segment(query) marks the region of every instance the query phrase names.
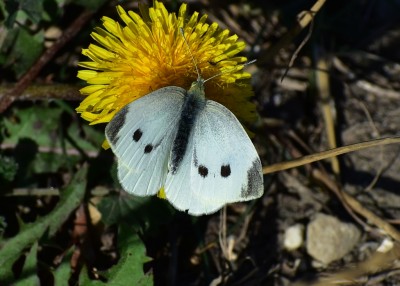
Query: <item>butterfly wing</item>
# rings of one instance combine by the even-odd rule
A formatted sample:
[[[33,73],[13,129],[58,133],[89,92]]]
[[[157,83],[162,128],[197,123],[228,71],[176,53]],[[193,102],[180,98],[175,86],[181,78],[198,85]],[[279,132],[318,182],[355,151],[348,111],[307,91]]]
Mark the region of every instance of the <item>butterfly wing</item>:
[[[118,177],[121,184],[127,192],[140,196],[155,195],[165,183],[170,153],[175,135],[186,91],[181,88],[172,86],[159,89],[141,98],[134,101],[126,106],[118,112],[106,127],[105,131],[106,137],[112,149],[118,160]]]
[[[263,192],[263,182],[261,162],[254,146],[239,121],[227,108],[216,102],[208,100],[206,106],[199,114],[191,133],[187,149],[188,151],[175,174],[168,174],[165,190],[167,198],[176,208],[187,211],[191,214],[198,215],[215,212],[227,203],[250,200],[260,197]]]

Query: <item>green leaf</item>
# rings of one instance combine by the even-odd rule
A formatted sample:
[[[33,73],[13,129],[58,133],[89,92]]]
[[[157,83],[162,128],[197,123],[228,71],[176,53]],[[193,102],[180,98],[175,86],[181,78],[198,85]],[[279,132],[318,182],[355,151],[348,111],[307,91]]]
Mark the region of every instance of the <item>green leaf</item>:
[[[105,138],[104,133],[104,127],[98,128],[100,127],[91,126],[86,124],[80,125],[77,124],[77,120],[68,126],[67,135],[71,141],[72,139],[76,145],[80,148],[87,151],[98,151],[99,147],[103,142]],[[76,119],[76,113],[75,109],[70,106],[69,104],[62,100],[55,100],[54,102],[66,113],[72,117]]]
[[[159,225],[168,223],[173,218],[171,216],[176,212],[166,200],[160,199],[155,196],[147,197],[140,197],[128,194],[127,192],[122,191],[120,192],[115,192],[108,196],[102,198],[101,202],[99,203],[98,208],[102,215],[102,221],[107,225],[111,225],[123,221],[139,229],[149,231],[147,232],[157,231]],[[116,189],[122,189],[119,183],[117,172],[117,164],[115,162],[110,171],[112,179],[113,178]]]
[[[13,108],[12,114],[7,117],[0,119],[1,134],[4,138],[2,143],[5,145],[26,144],[28,139],[32,141],[37,145],[35,155],[29,163],[29,170],[37,173],[52,172],[56,172],[63,166],[69,167],[75,165],[77,161],[81,158],[80,153],[97,153],[104,138],[104,134],[91,126],[79,126],[79,121],[74,121],[67,127],[59,127],[64,126],[61,117],[66,114],[62,112],[68,112],[66,106],[40,106],[36,105],[28,108]],[[20,156],[17,162],[26,169],[28,164],[21,164],[21,160],[26,162],[26,156]],[[17,178],[22,178],[19,172]],[[20,151],[24,152],[24,148]]]
[[[28,108],[14,108],[12,115],[5,118],[2,121],[3,128],[2,133],[9,135],[4,137],[4,144],[16,144],[21,138],[28,138],[34,140],[40,147],[55,148],[61,148],[62,133],[60,128],[62,111],[66,111],[64,107],[44,106],[35,105]],[[104,138],[104,134],[91,126],[78,126],[78,122],[74,122],[68,126],[67,133],[68,137],[75,142],[77,146],[85,151],[98,151]],[[65,148],[70,148],[74,146],[68,143]]]
[[[86,187],[86,182],[87,166],[83,166],[75,175],[68,187],[63,190],[60,201],[54,210],[46,216],[39,219],[35,222],[27,225],[23,228],[17,236],[5,242],[0,252],[0,278],[7,277],[9,280],[12,276],[11,268],[14,262],[25,248],[29,246],[42,237],[47,230],[50,236],[54,235],[58,229],[68,218],[71,212],[77,208],[81,202],[84,196]]]
[[[15,0],[8,0],[10,1],[5,1],[4,9],[7,13],[6,12],[5,24],[7,28],[11,28],[13,25],[17,16],[18,7],[19,5],[17,1]]]
[[[151,275],[143,273],[143,264],[151,260],[145,254],[145,248],[143,243],[138,236],[134,229],[123,224],[120,227],[119,239],[120,243],[120,254],[121,256],[118,264],[102,274],[107,279],[107,283],[104,283],[98,280],[94,281],[89,279],[86,274],[82,274],[80,278],[80,285],[114,285],[118,286],[131,285],[153,285],[153,278]]]
[[[50,215],[46,216],[46,222],[49,227],[49,236],[53,236],[57,231],[61,225],[63,223],[67,220],[71,212],[73,211],[80,205],[85,193],[86,189],[86,185],[87,165],[83,165],[80,170],[76,173],[68,187],[62,192],[62,196],[56,208]]]
[[[1,216],[0,217],[0,249],[2,246],[2,237],[7,226],[7,221],[6,223],[5,217]]]
[[[10,56],[6,53],[10,53],[8,52],[12,51],[12,48],[17,38],[19,29],[17,28],[13,29],[8,29],[10,30],[4,29],[3,33],[0,38],[1,40],[0,45],[1,43],[1,47],[0,51],[3,57],[5,57],[8,59],[2,64],[6,65],[4,64],[11,61],[7,58]]]
[[[74,141],[74,142],[79,148],[88,152],[92,151],[97,152],[105,138],[104,135],[104,129],[100,132],[92,126],[86,124],[79,127],[76,122],[70,125],[67,131],[69,138]]]
[[[48,106],[34,106],[30,108],[14,108],[12,116],[4,119],[3,124],[6,130],[4,132],[10,135],[4,138],[4,144],[16,144],[21,138],[28,138],[33,140],[40,146],[44,146],[49,148],[53,147],[54,148],[60,147],[60,118],[62,110],[55,108],[51,108]]]
[[[28,16],[31,21],[36,24],[41,20],[43,12],[43,0],[20,0],[20,9],[24,11]]]
[[[143,273],[143,264],[150,261],[151,259],[145,255],[145,246],[134,230],[134,228],[126,226],[126,224],[121,224],[119,233],[120,247],[120,251],[121,257],[118,264],[110,269],[107,273],[106,277],[107,277],[112,285],[152,285],[152,277]]]
[[[118,223],[122,221],[129,224],[137,230],[140,230],[150,232],[157,231],[160,224],[168,224],[172,217],[175,211],[166,200],[163,200],[156,197],[139,197],[130,195],[124,191],[104,197],[98,206],[98,208],[102,215],[102,221],[107,225]]]
[[[132,196],[124,192],[119,193],[104,197],[98,206],[99,211],[102,213],[102,220],[105,224],[110,225],[114,224],[122,220],[128,216],[135,216],[134,212],[138,212],[146,207],[150,201],[150,197],[138,197]]]
[[[74,250],[70,249],[67,254],[64,258],[62,262],[53,273],[54,281],[54,285],[57,286],[61,286],[66,285],[66,281],[70,279],[72,271],[71,268],[70,263],[73,251]]]
[[[37,260],[38,242],[35,242],[26,258],[23,268],[21,276],[21,279],[19,279],[13,283],[13,285],[18,286],[34,286],[39,285],[39,279],[37,275]]]
[[[25,73],[33,64],[37,59],[42,52],[43,48],[44,36],[43,31],[39,31],[39,32],[33,35],[24,28],[23,27],[19,27],[9,31],[8,32],[5,42],[3,43],[12,43],[12,46],[6,50],[2,46],[2,52],[7,54],[7,61],[4,65],[10,65],[18,77]],[[10,42],[10,38],[15,40]]]
[[[64,154],[60,154],[49,152],[47,153],[41,152],[37,154],[35,159],[32,163],[32,168],[35,173],[50,173],[48,172],[54,173],[58,172],[63,166],[72,166],[78,163],[82,159],[78,156],[72,156]]]
[[[7,11],[8,16],[5,21],[6,27],[11,28],[16,20],[20,23],[24,23],[26,18],[30,18],[28,19],[35,24],[39,23],[44,13],[43,6],[43,0],[9,0],[5,2],[4,10]]]
[[[0,155],[0,183],[2,180],[7,181],[12,181],[17,173],[18,167],[18,165],[14,158]]]
[[[20,140],[14,149],[14,157],[18,165],[18,169],[17,171],[16,178],[18,181],[17,185],[22,185],[26,186],[32,184],[31,177],[31,166],[33,162],[34,162],[38,152],[38,146],[33,140],[25,138]]]

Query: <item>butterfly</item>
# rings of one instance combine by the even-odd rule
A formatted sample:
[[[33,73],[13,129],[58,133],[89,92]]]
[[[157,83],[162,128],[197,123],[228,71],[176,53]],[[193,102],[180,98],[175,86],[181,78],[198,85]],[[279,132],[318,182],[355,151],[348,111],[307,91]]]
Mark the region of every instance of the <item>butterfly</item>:
[[[205,80],[199,75],[189,90],[174,86],[163,87],[134,101],[122,108],[106,126],[105,135],[118,161],[118,179],[126,192],[139,196],[148,196],[157,194],[162,187],[167,199],[174,207],[193,215],[209,214],[215,212],[228,203],[251,200],[260,197],[263,193],[263,179],[261,162],[255,148],[241,124],[232,112],[222,105],[214,101],[206,99],[204,87]]]

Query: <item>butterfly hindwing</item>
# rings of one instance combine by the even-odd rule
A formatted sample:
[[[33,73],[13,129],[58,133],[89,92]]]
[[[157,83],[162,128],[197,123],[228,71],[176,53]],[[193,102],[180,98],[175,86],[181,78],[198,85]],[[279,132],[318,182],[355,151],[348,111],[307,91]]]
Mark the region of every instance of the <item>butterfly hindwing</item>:
[[[240,123],[228,109],[216,102],[208,100],[205,107],[199,114],[190,136],[186,153],[176,173],[168,175],[165,189],[168,200],[179,209],[188,211],[188,213],[196,215],[215,212],[227,203],[250,200],[261,196],[263,192],[263,181],[261,163],[257,153],[251,141]]]
[[[134,101],[123,108],[110,122],[106,128],[106,137],[112,149],[118,160],[118,174],[119,180],[124,189],[129,193],[141,196],[153,195],[157,193],[164,184],[167,174],[168,162],[173,141],[175,136],[186,91],[180,87],[170,87],[162,88]]]

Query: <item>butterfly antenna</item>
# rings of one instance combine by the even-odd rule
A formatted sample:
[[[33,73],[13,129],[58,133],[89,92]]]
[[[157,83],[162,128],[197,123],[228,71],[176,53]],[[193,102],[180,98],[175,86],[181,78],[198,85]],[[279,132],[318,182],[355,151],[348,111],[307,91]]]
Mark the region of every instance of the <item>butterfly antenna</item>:
[[[223,72],[217,73],[219,74],[214,75],[209,78],[205,80],[204,79],[204,83],[216,77],[220,76],[224,74],[230,73],[235,70],[237,69],[237,67],[233,67],[233,68],[227,70]],[[254,63],[255,61],[256,63],[256,59],[252,60],[248,62],[247,62],[242,65],[243,67]]]
[[[191,57],[196,70],[197,76],[198,74],[198,80],[197,78],[198,82],[201,78],[200,73],[198,69],[196,61],[192,53],[189,45],[186,39],[183,28],[181,27],[180,26],[180,31],[184,41],[186,45],[188,50]]]

